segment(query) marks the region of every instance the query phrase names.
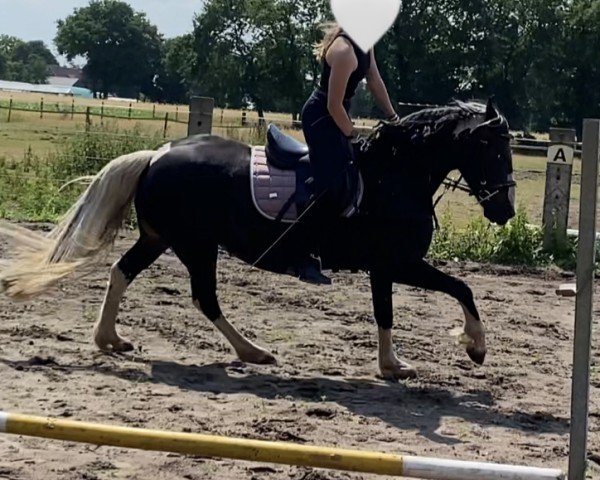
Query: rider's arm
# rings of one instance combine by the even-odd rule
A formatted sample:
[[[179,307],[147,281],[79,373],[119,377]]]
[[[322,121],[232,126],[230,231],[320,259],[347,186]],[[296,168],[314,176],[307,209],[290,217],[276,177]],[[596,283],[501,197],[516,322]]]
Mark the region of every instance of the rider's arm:
[[[368,87],[380,109],[382,110],[386,118],[390,119],[397,115],[390,100],[388,92],[383,80],[378,69],[374,53],[374,48],[371,51],[371,65],[366,77]]]
[[[337,125],[345,136],[349,137],[353,135],[354,131],[354,127],[343,105],[344,98],[349,78],[352,73],[358,66],[358,62],[353,50],[349,43],[342,38],[338,38],[331,46],[327,52],[326,59],[331,68],[328,91],[328,110]]]

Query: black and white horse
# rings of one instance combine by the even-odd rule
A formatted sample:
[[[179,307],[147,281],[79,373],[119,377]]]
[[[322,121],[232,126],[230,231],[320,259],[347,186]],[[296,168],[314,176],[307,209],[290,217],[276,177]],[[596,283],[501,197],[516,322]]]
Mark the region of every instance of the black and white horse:
[[[140,235],[133,247],[112,267],[106,295],[94,331],[94,341],[101,350],[130,351],[133,345],[118,334],[115,326],[120,303],[128,285],[170,247],[190,272],[193,304],[211,320],[231,344],[241,361],[262,364],[276,361],[272,355],[243,336],[223,315],[217,299],[216,269],[219,246],[248,263],[276,273],[286,273],[302,238],[302,225],[292,229],[263,257],[264,253],[288,226],[265,218],[257,212],[251,196],[249,167],[251,147],[209,134],[176,141],[157,151],[141,151],[112,160],[95,178],[64,219],[47,237],[5,222],[0,228],[0,233],[14,238],[25,249],[9,268],[0,273],[0,290],[14,298],[28,298],[45,291],[74,272],[91,266],[99,253],[109,247],[135,199]],[[375,316],[379,329],[379,367],[385,378],[405,378],[415,376],[415,370],[395,355],[392,338],[392,286],[394,282],[446,293],[460,302],[465,314],[464,332],[461,337],[470,358],[481,365],[486,355],[485,330],[469,287],[462,281],[442,273],[424,260],[432,239],[433,197],[450,172],[458,169],[489,220],[504,225],[514,216],[514,189],[508,123],[492,104],[454,102],[447,107],[424,110],[405,118],[399,127],[381,123],[362,146],[357,162],[364,181],[364,198],[358,215],[332,221],[330,234],[320,247],[324,268],[370,272]]]

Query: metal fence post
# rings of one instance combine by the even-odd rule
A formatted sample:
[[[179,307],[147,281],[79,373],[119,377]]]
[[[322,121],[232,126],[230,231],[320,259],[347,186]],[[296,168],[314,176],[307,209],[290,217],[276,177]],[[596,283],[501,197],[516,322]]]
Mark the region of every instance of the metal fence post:
[[[544,238],[543,246],[547,250],[562,249],[566,244],[570,197],[571,191],[571,182],[576,134],[575,129],[550,129],[550,138],[551,144],[548,150],[548,157],[543,214]]]
[[[188,136],[199,134],[208,134],[212,133],[213,113],[215,103],[213,98],[201,97],[192,97],[190,103],[190,111],[188,127]]]
[[[594,274],[595,270],[598,170],[600,154],[600,120],[585,119],[584,123],[580,205],[579,238],[577,261],[577,291],[575,321],[575,333],[573,359],[569,474],[569,480],[584,480],[586,476],[589,403],[589,392],[593,303]]]

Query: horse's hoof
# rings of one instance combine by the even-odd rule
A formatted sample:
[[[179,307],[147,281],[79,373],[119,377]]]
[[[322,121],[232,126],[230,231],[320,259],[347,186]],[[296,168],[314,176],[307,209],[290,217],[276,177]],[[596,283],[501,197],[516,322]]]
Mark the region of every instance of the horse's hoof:
[[[480,366],[484,364],[486,355],[486,351],[484,350],[479,350],[473,347],[468,347],[466,350],[468,355],[472,361]]]
[[[130,342],[118,336],[117,339],[107,340],[96,337],[95,336],[94,341],[96,345],[100,350],[105,352],[122,353],[130,352],[134,350],[134,345]]]
[[[256,350],[242,353],[238,352],[238,356],[241,361],[245,363],[255,364],[260,365],[273,365],[277,364],[276,358],[271,354],[265,350],[261,349]]]
[[[415,368],[410,365],[406,363],[402,362],[402,363],[394,366],[388,367],[380,367],[380,374],[383,379],[392,381],[414,379],[418,377],[417,372]]]

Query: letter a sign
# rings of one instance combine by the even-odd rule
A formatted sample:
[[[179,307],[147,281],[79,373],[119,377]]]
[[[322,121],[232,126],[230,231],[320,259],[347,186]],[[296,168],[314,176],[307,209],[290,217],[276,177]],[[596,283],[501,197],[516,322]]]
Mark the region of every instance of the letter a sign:
[[[574,151],[571,146],[563,145],[551,145],[548,150],[548,163],[556,164],[569,165],[573,165]]]

